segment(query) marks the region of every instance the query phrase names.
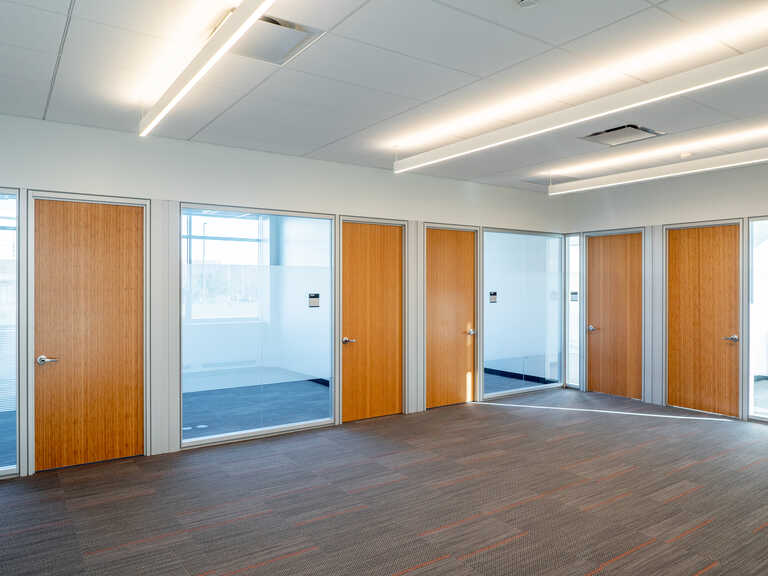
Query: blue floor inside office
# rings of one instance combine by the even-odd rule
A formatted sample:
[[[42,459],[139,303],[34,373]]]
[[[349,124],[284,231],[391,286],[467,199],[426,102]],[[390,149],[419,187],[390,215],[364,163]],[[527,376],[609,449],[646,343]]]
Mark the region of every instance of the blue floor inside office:
[[[0,468],[11,466],[15,466],[16,462],[16,410],[11,411],[0,411]]]
[[[486,395],[523,389],[542,385],[541,381],[536,381],[521,379],[485,372],[484,375],[484,391]]]
[[[183,395],[182,429],[183,439],[188,440],[196,438],[321,419],[331,418],[331,388],[326,384],[304,380],[299,381],[188,392]]]

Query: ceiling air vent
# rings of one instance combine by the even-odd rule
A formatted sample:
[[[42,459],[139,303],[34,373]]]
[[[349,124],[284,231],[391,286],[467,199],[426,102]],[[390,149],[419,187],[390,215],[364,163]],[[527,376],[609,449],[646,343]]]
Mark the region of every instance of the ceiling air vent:
[[[321,35],[321,31],[285,20],[268,16],[264,16],[252,26],[250,30],[241,38],[233,48],[231,52],[247,57],[281,65],[286,63],[307,47]]]
[[[626,125],[591,134],[582,139],[592,142],[609,146],[616,146],[647,139],[663,135],[663,133],[635,125]]]

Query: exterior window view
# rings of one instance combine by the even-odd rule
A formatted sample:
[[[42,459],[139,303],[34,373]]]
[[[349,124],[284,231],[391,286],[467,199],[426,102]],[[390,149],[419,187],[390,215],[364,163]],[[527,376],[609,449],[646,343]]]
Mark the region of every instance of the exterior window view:
[[[332,220],[273,215],[246,212],[185,208],[181,215],[182,295],[182,434],[184,441],[332,418]]]

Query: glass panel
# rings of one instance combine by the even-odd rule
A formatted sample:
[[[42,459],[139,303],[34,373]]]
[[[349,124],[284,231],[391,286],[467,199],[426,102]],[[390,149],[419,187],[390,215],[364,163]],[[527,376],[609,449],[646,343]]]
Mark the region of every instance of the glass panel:
[[[16,417],[17,399],[17,226],[17,196],[0,193],[0,468],[17,466],[17,421]]]
[[[750,415],[768,418],[768,220],[751,221],[751,262],[750,273],[751,277],[750,296],[750,340],[750,379]]]
[[[580,315],[580,236],[568,236],[566,240],[568,277],[567,278],[567,360],[566,365],[567,369],[566,382],[567,386],[580,387],[580,365],[579,361],[580,351],[580,332],[581,328]]]
[[[182,438],[186,440],[328,418],[332,418],[332,221],[327,219],[269,215],[245,212],[184,209],[182,213]]]
[[[486,302],[484,308],[484,392],[489,395],[560,382],[561,375],[562,315],[562,241],[560,237],[500,232],[484,232],[484,281]]]

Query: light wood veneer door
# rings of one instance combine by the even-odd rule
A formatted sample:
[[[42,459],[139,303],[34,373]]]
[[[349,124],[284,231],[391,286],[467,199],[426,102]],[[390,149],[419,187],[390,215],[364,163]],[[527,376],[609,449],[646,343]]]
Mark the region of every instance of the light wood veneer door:
[[[587,316],[588,332],[587,387],[590,391],[641,399],[642,392],[642,233],[631,233],[588,237],[587,244]]]
[[[672,405],[738,417],[739,413],[739,225],[725,225],[668,230],[668,282],[667,319],[668,361],[667,380],[668,386],[667,403]],[[726,339],[734,335],[735,341]]]
[[[469,231],[428,228],[426,248],[426,306],[427,310],[426,351],[426,387],[428,408],[472,401],[474,390],[475,337],[469,333],[475,330],[475,232]]]
[[[345,222],[342,231],[342,284],[343,336],[355,341],[342,344],[342,418],[344,422],[398,413],[402,412],[403,335],[403,230],[402,226]]]
[[[143,416],[144,412],[143,294],[144,290],[143,245],[143,207],[39,199],[34,201],[34,302],[35,358],[44,355],[58,361],[34,367],[35,469],[41,470],[142,454],[144,450]]]

